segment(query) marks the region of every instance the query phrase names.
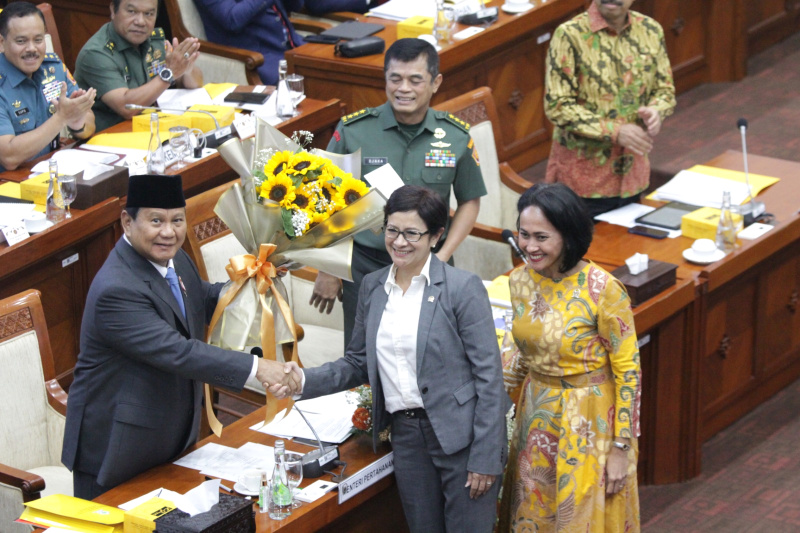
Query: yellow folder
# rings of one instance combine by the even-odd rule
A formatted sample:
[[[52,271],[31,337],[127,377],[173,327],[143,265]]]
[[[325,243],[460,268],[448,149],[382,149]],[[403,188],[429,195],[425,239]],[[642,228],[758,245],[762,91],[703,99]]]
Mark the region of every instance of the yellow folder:
[[[124,510],[61,494],[54,494],[40,499],[25,503],[26,508],[19,519],[44,527],[59,527],[65,529],[87,533],[123,533]]]

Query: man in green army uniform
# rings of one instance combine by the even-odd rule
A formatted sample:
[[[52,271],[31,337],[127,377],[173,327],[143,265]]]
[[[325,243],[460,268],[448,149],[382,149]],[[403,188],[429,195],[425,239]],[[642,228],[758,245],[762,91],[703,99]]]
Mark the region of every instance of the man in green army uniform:
[[[442,261],[449,261],[454,251],[470,232],[476,220],[480,205],[480,197],[486,194],[477,154],[469,133],[469,125],[449,113],[430,109],[430,101],[442,82],[438,54],[430,44],[420,39],[399,39],[386,51],[384,64],[388,102],[379,107],[363,109],[345,117],[339,123],[327,149],[332,152],[346,154],[361,149],[362,161],[362,176],[389,162],[406,184],[420,185],[437,191],[449,205],[451,187],[458,205],[437,255]],[[366,231],[355,236],[352,264],[353,284],[323,273],[318,275],[310,303],[323,312],[330,312],[336,299],[343,300],[345,348],[350,338],[355,319],[358,292],[363,276],[392,263],[383,236]]]
[[[15,169],[23,162],[43,155],[57,148],[60,132],[66,126],[74,138],[87,138],[94,133],[94,116],[91,109],[95,96],[94,88],[86,91],[80,89],[66,67],[55,53],[46,53],[45,37],[46,29],[43,15],[33,4],[26,2],[15,2],[8,5],[0,15],[0,131],[0,172]]]
[[[111,0],[111,22],[105,24],[84,46],[77,57],[75,77],[81,86],[91,86],[96,89],[98,98],[94,106],[98,132],[140,113],[125,108],[125,104],[152,105],[163,92],[176,82],[186,88],[200,88],[203,82],[202,73],[193,66],[199,54],[199,41],[194,38],[188,38],[179,43],[176,38],[170,44],[161,28],[155,28],[157,9],[157,0]]]

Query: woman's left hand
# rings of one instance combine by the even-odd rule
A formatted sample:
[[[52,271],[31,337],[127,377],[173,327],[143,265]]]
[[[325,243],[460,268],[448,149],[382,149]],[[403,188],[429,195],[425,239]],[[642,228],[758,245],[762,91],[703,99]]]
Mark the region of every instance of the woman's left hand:
[[[627,452],[613,446],[608,457],[606,467],[606,494],[611,495],[620,492],[627,482],[629,460]]]
[[[470,472],[468,472],[468,478],[465,487],[470,487],[470,498],[474,499],[482,495],[490,490],[495,481],[496,476],[492,475],[487,475]]]

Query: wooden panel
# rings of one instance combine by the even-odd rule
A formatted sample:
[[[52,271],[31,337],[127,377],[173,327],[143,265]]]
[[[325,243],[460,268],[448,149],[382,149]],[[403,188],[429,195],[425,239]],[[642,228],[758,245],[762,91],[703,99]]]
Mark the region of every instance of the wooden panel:
[[[756,280],[751,277],[745,280],[730,283],[725,290],[717,291],[709,296],[709,303],[705,310],[704,323],[704,340],[701,346],[701,373],[703,377],[699,394],[700,403],[703,407],[703,417],[709,418],[726,405],[732,398],[750,385],[755,373],[755,354],[754,345],[756,321]]]
[[[769,375],[779,371],[795,358],[800,347],[800,313],[798,309],[798,301],[800,294],[800,252],[794,246],[793,249],[770,261],[771,268],[765,269],[759,282],[760,298],[758,307],[759,325],[757,346],[759,357],[757,370],[759,374]]]
[[[748,47],[748,55],[752,55],[762,51],[792,34],[800,28],[800,0],[745,0],[744,18],[746,22],[746,35]]]

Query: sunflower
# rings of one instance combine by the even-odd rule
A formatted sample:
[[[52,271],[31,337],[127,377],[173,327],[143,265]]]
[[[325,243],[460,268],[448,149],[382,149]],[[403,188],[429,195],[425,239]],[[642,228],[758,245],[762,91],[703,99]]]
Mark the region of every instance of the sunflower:
[[[311,225],[314,226],[326,220],[330,217],[329,213],[326,211],[319,212],[315,211],[312,213],[310,213],[311,219]]]
[[[313,184],[307,184],[295,189],[295,199],[291,207],[294,209],[303,210],[311,212],[315,211],[317,201],[316,188]]]
[[[318,194],[319,200],[317,204],[318,209],[326,211],[328,214],[332,214],[344,208],[345,206],[344,201],[338,197],[338,189],[332,181],[320,181],[321,185]]]
[[[288,164],[287,172],[294,175],[301,175],[305,177],[317,169],[324,164],[324,159],[306,152],[300,152],[295,154],[294,154]]]
[[[270,177],[261,184],[261,189],[260,196],[267,199],[275,202],[288,209],[294,201],[296,196],[295,189],[292,184],[292,180],[284,174],[282,173]]]
[[[336,196],[337,203],[342,203],[345,207],[350,205],[359,199],[367,193],[369,189],[365,183],[359,179],[355,179],[348,175],[342,178],[342,183],[337,188],[338,190]]]
[[[264,167],[264,173],[267,179],[269,179],[284,172],[292,157],[293,153],[289,151],[281,151],[274,154],[266,164]]]

